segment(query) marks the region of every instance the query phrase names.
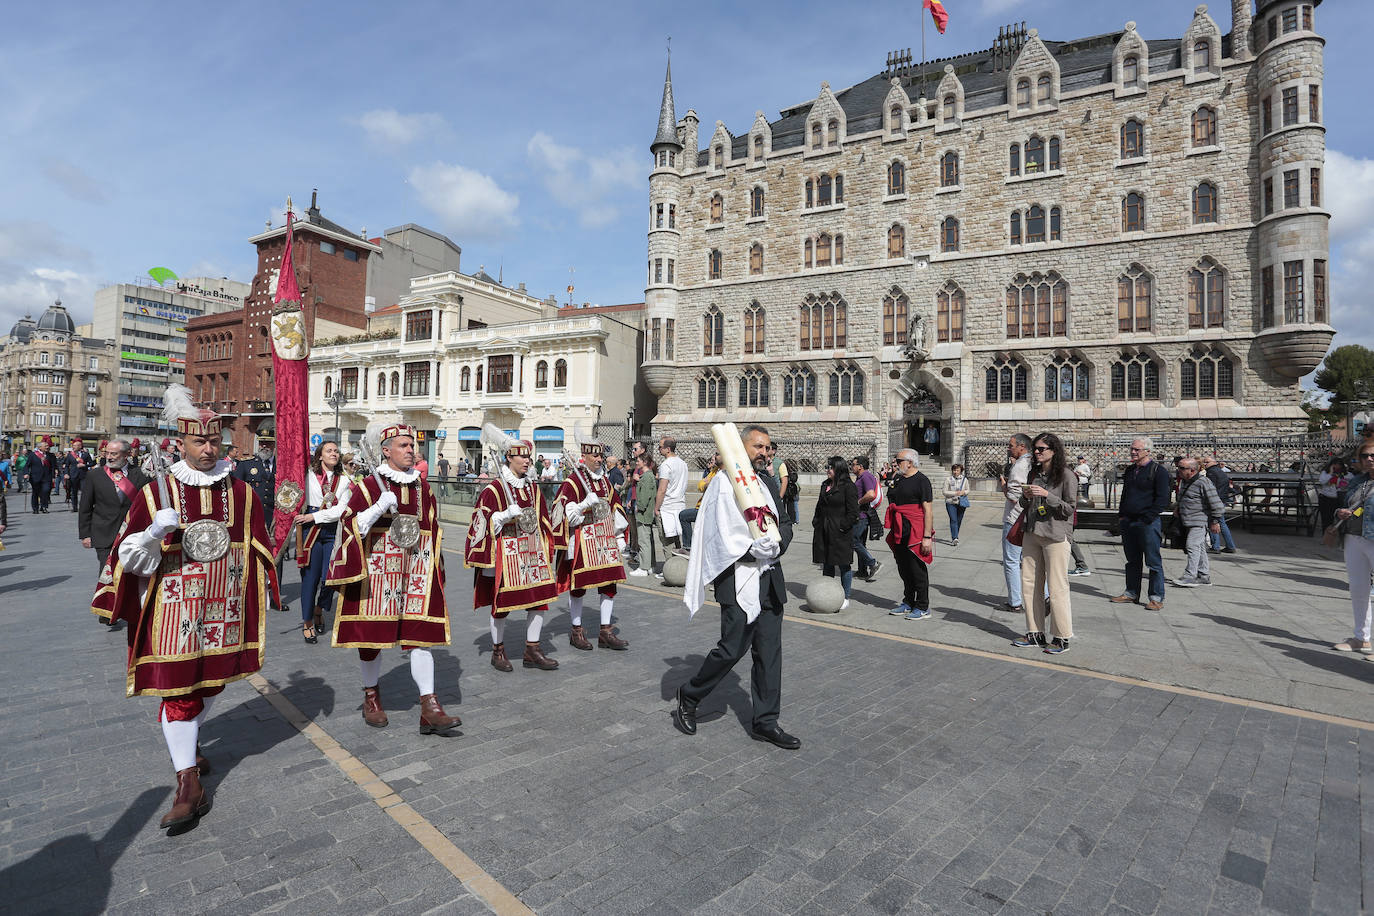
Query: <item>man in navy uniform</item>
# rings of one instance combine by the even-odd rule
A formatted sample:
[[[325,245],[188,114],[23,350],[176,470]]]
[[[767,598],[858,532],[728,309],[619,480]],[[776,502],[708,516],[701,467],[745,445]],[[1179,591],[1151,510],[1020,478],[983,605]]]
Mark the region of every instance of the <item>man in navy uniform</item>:
[[[259,449],[253,458],[238,462],[231,474],[233,478],[245,481],[257,496],[267,518],[272,518],[275,499],[275,459],[274,438],[259,436]]]

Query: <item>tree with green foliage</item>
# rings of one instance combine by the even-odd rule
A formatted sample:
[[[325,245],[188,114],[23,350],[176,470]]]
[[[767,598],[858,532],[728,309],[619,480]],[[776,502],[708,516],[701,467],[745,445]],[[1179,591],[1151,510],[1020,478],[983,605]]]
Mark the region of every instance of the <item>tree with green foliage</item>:
[[[1361,345],[1352,344],[1339,347],[1329,352],[1313,380],[1316,386],[1331,394],[1331,408],[1339,408],[1352,401],[1374,399],[1374,351]],[[1363,386],[1356,385],[1363,382]]]

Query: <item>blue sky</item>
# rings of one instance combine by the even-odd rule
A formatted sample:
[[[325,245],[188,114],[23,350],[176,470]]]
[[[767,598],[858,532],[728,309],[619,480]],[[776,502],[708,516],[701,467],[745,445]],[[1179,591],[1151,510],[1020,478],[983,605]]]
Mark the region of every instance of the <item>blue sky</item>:
[[[81,321],[89,320],[94,288],[144,275],[149,267],[249,280],[256,260],[247,241],[291,194],[299,205],[318,187],[323,213],[345,226],[377,235],[387,227],[413,221],[443,231],[460,244],[467,273],[482,265],[540,296],[564,293],[573,266],[576,300],[608,304],[642,300],[648,147],[656,125],[667,39],[671,35],[678,114],[696,108],[705,138],[718,118],[736,133],[746,132],[758,108],[775,118],[779,109],[812,97],[823,79],[840,89],[879,72],[892,47],[920,48],[920,2],[824,3],[558,3],[356,2],[224,3],[22,3],[8,10],[0,45],[0,121],[7,127],[0,154],[0,322],[4,326],[60,296]],[[1327,188],[1333,215],[1333,302],[1339,342],[1374,344],[1374,317],[1363,292],[1374,287],[1374,160],[1361,155],[1371,148],[1360,37],[1374,25],[1374,5],[1363,0],[1329,0],[1318,8],[1318,30],[1330,38],[1326,53]],[[1195,0],[946,0],[952,21],[945,37],[926,29],[931,58],[990,46],[1001,23],[1024,19],[1048,38],[1069,39],[1111,31],[1133,18],[1145,39],[1179,37],[1191,19]],[[1210,4],[1224,32],[1229,30],[1230,3]]]

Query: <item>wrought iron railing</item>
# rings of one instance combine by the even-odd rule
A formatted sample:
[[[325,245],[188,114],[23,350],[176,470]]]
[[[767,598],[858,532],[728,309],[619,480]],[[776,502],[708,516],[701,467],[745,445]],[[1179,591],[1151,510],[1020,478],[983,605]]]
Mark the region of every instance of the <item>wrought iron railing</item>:
[[[775,437],[772,441],[777,445],[779,456],[796,462],[801,473],[823,473],[826,461],[836,455],[848,458],[864,455],[873,463],[876,452],[876,444],[841,438],[809,438]],[[709,468],[716,449],[714,440],[710,438],[677,438],[676,451],[694,472],[703,473]],[[656,450],[657,438],[645,440],[656,463],[662,461]],[[633,439],[624,443],[623,455],[629,455]]]

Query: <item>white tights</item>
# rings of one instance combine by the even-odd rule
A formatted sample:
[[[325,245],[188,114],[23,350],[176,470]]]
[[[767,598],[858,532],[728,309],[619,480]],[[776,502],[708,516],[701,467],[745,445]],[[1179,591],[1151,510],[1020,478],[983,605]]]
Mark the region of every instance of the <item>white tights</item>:
[[[186,721],[167,721],[164,711],[160,716],[160,722],[174,769],[178,772],[196,766],[196,748],[200,726],[207,716],[214,697],[205,697],[203,701],[203,709],[194,719]]]

